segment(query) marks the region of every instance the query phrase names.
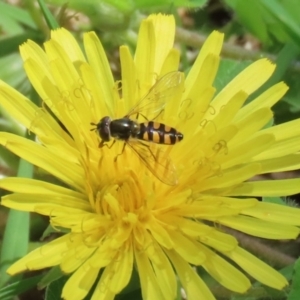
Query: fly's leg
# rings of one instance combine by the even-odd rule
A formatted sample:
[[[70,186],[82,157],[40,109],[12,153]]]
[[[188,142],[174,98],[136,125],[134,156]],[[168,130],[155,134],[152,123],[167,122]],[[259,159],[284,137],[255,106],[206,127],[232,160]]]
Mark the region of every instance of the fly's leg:
[[[116,140],[114,139],[112,144],[110,146],[106,144],[104,140],[101,140],[100,144],[99,142],[99,148],[103,148],[104,146],[108,148],[109,149],[111,149],[114,144],[115,144]],[[114,158],[114,162],[116,162],[118,157],[123,154],[126,146],[126,142],[124,142],[123,147],[121,153],[120,153]]]
[[[114,162],[116,162],[118,157],[123,154],[126,146],[126,142],[124,142],[123,147],[121,153],[120,153],[114,158]]]
[[[98,147],[101,148],[103,148],[105,146],[109,149],[111,149],[114,144],[115,144],[116,140],[114,140],[112,144],[109,146],[106,144],[104,140],[100,140],[102,141],[100,142]]]
[[[146,121],[149,121],[148,118],[144,115],[140,113],[138,113],[136,114],[136,118],[137,120],[140,114]]]

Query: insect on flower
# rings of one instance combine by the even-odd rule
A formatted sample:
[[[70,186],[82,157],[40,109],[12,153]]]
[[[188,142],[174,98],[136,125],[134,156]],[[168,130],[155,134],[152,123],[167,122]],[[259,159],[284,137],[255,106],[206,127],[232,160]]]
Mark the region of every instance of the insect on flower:
[[[178,92],[178,88],[183,79],[180,72],[176,71],[168,73],[156,82],[147,94],[122,118],[113,120],[108,116],[103,117],[98,123],[90,123],[96,128],[90,129],[97,131],[101,139],[99,147],[106,146],[110,148],[113,146],[116,140],[120,140],[124,141],[124,145],[120,154],[115,157],[115,161],[124,151],[127,145],[136,153],[149,170],[160,180],[164,183],[169,185],[173,185],[177,184],[177,179],[175,167],[166,155],[161,155],[161,149],[154,151],[152,144],[174,145],[183,139],[183,134],[178,131],[174,128],[158,122],[153,121],[163,112],[166,103]],[[142,116],[147,121],[143,122],[138,122],[138,116]],[[109,146],[105,143],[110,141],[114,137],[113,143]],[[133,116],[137,117],[135,119],[129,118]]]

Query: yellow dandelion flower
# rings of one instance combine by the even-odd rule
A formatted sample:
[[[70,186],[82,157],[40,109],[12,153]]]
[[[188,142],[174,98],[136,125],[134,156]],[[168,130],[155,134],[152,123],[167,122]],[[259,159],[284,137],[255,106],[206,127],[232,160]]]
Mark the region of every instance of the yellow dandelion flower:
[[[249,278],[234,265],[238,265],[243,271],[264,284],[280,290],[287,285],[287,280],[278,272],[239,246],[236,238],[209,224],[221,224],[257,237],[272,239],[294,239],[299,233],[300,213],[297,209],[256,201],[255,196],[291,195],[300,191],[300,179],[269,181],[248,181],[256,174],[298,169],[300,165],[300,119],[275,127],[264,128],[272,118],[271,108],[288,90],[284,83],[275,84],[249,104],[245,104],[246,99],[272,75],[275,66],[264,58],[250,65],[216,95],[213,84],[220,60],[219,56],[222,45],[223,35],[215,31],[209,36],[186,79],[179,71],[179,51],[173,48],[175,25],[173,16],[152,15],[141,23],[136,51],[133,57],[126,45],[120,48],[122,75],[121,84],[114,81],[105,53],[95,33],[91,32],[84,35],[84,54],[71,34],[63,28],[52,32],[51,38],[44,46],[44,50],[30,40],[20,47],[27,75],[48,109],[40,108],[3,82],[0,83],[0,103],[8,112],[38,137],[37,143],[6,132],[0,132],[0,143],[16,154],[60,179],[65,187],[33,179],[19,178],[5,178],[0,183],[1,188],[14,192],[2,198],[2,205],[15,209],[35,212],[49,216],[52,227],[69,229],[68,233],[33,251],[8,268],[9,275],[28,270],[35,270],[59,265],[63,272],[70,275],[61,293],[64,299],[83,299],[95,284],[92,299],[112,299],[126,287],[135,268],[139,276],[143,299],[176,299],[178,277],[189,299],[216,299],[192,266],[200,266],[226,288],[242,294],[251,286]],[[146,123],[157,115],[156,121],[172,127],[184,134],[184,139],[174,145],[156,145],[145,141],[143,159],[129,146],[123,147],[123,141],[107,142],[107,146],[99,147],[100,139],[90,122],[97,124],[101,118],[108,116],[113,120],[126,116],[139,100],[147,98],[149,115],[142,116],[134,109],[138,121]],[[103,129],[108,136],[110,127],[103,123]],[[157,107],[163,107],[163,113]]]

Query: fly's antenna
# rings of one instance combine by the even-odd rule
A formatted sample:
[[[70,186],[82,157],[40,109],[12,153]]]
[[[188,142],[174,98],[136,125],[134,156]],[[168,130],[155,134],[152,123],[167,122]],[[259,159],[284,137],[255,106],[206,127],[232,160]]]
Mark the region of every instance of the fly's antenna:
[[[94,128],[90,129],[90,131],[96,131],[97,129],[97,124],[92,122],[91,121],[90,125],[95,126]]]

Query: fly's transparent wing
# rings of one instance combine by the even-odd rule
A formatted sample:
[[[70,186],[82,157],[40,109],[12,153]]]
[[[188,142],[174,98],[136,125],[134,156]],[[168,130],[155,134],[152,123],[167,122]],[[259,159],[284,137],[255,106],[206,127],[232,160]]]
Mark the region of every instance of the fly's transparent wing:
[[[125,117],[128,117],[135,114],[139,114],[143,115],[147,117],[147,119],[151,120],[160,113],[163,109],[167,101],[171,100],[174,96],[178,94],[180,89],[180,84],[183,80],[183,74],[177,71],[168,73],[158,80],[149,91],[147,95],[142,98],[127,114]]]
[[[151,172],[155,176],[161,181],[166,184],[172,186],[177,185],[178,181],[175,167],[171,161],[167,152],[163,152],[162,147],[158,147],[151,143],[147,144],[135,139],[130,139],[126,142],[134,152],[138,155],[140,159]]]

